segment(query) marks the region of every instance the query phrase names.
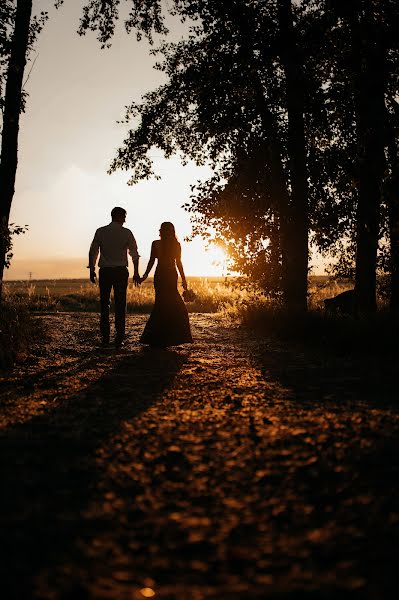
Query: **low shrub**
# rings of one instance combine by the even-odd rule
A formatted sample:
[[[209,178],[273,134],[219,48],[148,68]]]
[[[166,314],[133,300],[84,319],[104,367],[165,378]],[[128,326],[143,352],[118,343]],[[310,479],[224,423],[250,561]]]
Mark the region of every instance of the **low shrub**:
[[[271,303],[253,304],[241,308],[240,321],[242,325],[263,335],[274,335],[284,340],[291,340],[309,346],[319,348],[324,352],[330,352],[341,355],[350,354],[373,354],[378,355],[397,354],[398,350],[399,321],[383,309],[374,315],[367,318],[357,318],[345,316],[330,316],[321,310],[311,309],[305,314],[300,315],[291,313],[281,307]]]
[[[11,301],[7,300],[3,300],[0,309],[0,368],[4,369],[13,365],[18,356],[27,352],[33,340],[37,339],[42,332],[39,324],[29,312],[26,302],[15,298]]]

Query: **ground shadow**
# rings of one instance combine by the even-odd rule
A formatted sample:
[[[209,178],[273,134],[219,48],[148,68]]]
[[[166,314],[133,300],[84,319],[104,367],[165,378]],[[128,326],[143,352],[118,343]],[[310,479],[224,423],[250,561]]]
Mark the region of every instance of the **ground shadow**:
[[[399,472],[399,433],[397,415],[398,410],[396,368],[393,357],[383,356],[379,362],[366,354],[348,359],[320,349],[317,354],[302,345],[284,342],[273,344],[263,340],[254,352],[252,358],[267,382],[275,382],[286,391],[286,398],[278,415],[287,430],[286,435],[269,443],[268,451],[277,455],[279,451],[295,457],[310,453],[309,464],[290,469],[289,477],[290,487],[295,490],[302,503],[312,509],[305,521],[307,532],[316,538],[311,542],[313,567],[315,573],[322,573],[327,566],[339,573],[340,565],[348,564],[353,582],[365,582],[358,591],[362,598],[374,598],[391,597],[396,589],[396,550],[399,539],[399,523],[396,516],[399,503],[397,476]],[[293,531],[299,515],[294,513],[289,526]]]
[[[342,403],[364,401],[371,406],[399,408],[397,388],[397,354],[386,353],[379,355],[374,349],[361,353],[347,353],[343,347],[341,353],[336,349],[308,347],[305,342],[301,343],[285,340],[273,340],[271,344],[262,338],[252,354],[252,362],[260,368],[266,379],[273,378],[292,390],[295,399],[315,403],[332,401]]]
[[[170,386],[185,360],[184,356],[172,351],[145,352],[138,351],[122,357],[115,365],[88,388],[63,400],[61,405],[35,417],[26,422],[2,431],[0,435],[0,447],[2,492],[0,496],[0,516],[4,557],[1,563],[2,594],[4,598],[21,600],[34,597],[34,577],[43,569],[62,562],[64,557],[74,555],[76,537],[93,534],[84,529],[82,514],[90,501],[97,474],[95,452],[109,437],[118,431],[123,421],[134,421],[135,417],[160,400],[163,394]]]

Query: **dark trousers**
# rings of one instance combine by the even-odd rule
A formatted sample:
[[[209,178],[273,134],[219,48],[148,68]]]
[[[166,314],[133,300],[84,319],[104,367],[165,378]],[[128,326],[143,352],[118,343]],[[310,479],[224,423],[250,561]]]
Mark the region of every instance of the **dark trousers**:
[[[114,288],[115,319],[116,338],[123,340],[125,333],[126,296],[128,281],[128,271],[127,267],[101,267],[99,271],[100,303],[101,316],[100,321],[100,329],[103,339],[109,339],[110,333],[109,311],[110,307],[110,299],[111,289]]]

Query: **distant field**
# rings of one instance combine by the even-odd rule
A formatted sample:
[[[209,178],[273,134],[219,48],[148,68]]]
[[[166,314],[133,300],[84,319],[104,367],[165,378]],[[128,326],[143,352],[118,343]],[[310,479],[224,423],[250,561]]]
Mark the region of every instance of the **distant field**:
[[[59,296],[72,293],[89,291],[96,287],[90,282],[88,278],[83,279],[52,279],[12,280],[4,281],[4,288],[10,293],[42,294]],[[237,279],[233,277],[198,277],[187,277],[190,286],[209,286],[232,285]],[[310,285],[323,286],[329,281],[329,276],[311,276],[309,280]],[[143,288],[153,287],[153,278],[149,277],[141,286]],[[133,286],[131,278],[129,280],[129,287]]]
[[[51,280],[5,281],[4,286],[5,296],[27,304],[32,311],[98,311],[98,285],[94,285],[87,279],[53,279]],[[205,277],[188,277],[189,286],[196,294],[196,300],[187,305],[190,312],[218,312],[248,298],[248,292],[238,288],[234,285],[234,278]],[[127,298],[127,312],[150,312],[154,301],[153,279],[149,278],[139,287],[135,287],[130,277]],[[182,290],[180,283],[178,288]]]
[[[59,279],[21,280],[5,281],[3,285],[6,291],[11,294],[20,293],[28,295],[44,295],[61,296],[72,293],[87,293],[96,289],[96,285],[94,285],[86,278],[84,279]],[[187,277],[190,286],[206,285],[208,286],[225,285],[228,281],[232,282],[234,278],[210,277]],[[142,284],[141,289],[153,288],[153,278],[150,277]],[[132,280],[130,276],[129,281],[129,288],[133,288]]]
[[[5,296],[27,305],[29,309],[36,312],[79,311],[91,312],[98,311],[99,305],[99,294],[98,285],[92,285],[88,279],[46,279],[48,280],[10,281],[4,282]],[[188,277],[189,286],[196,294],[196,300],[187,305],[189,312],[223,312],[226,316],[235,320],[246,306],[259,307],[269,303],[270,299],[259,290],[251,289],[244,289],[236,284],[239,279],[232,277]],[[309,307],[316,310],[322,308],[324,298],[333,296],[353,286],[350,282],[340,282],[332,280],[325,276],[312,276],[309,280]],[[150,312],[154,302],[153,278],[149,278],[139,287],[134,287],[130,277],[127,298],[127,311],[146,313]]]

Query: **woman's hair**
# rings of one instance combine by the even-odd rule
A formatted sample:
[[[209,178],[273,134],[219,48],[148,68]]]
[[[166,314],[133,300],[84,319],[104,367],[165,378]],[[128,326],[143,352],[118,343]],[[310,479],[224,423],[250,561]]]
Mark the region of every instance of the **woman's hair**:
[[[170,222],[164,222],[161,224],[160,231],[160,236],[162,240],[166,240],[173,239],[177,241],[174,225]]]
[[[162,246],[168,251],[175,251],[178,245],[178,241],[176,237],[174,225],[170,222],[162,222],[160,229],[160,235]]]

